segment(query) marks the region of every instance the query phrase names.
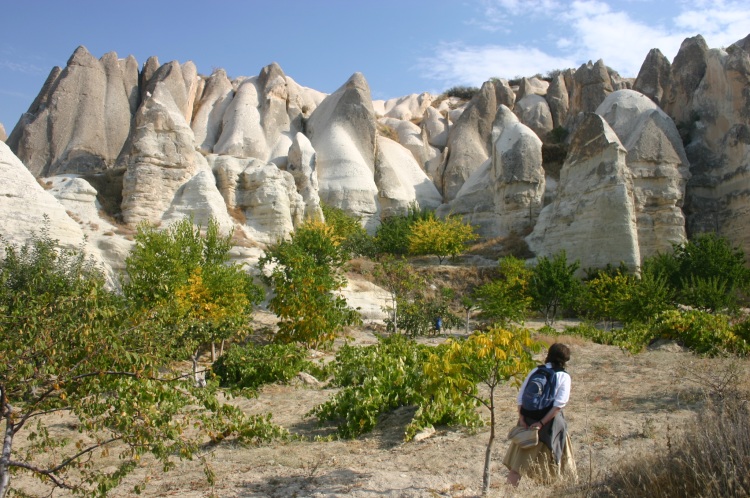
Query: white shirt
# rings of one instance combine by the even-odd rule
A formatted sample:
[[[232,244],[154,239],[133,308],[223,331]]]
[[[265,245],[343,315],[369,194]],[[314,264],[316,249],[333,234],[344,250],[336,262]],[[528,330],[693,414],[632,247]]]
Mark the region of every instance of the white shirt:
[[[569,399],[571,387],[571,376],[566,372],[560,371],[555,373],[557,382],[553,405],[555,407],[563,408],[567,403]],[[531,376],[538,368],[536,367],[528,374],[519,391],[517,398],[517,403],[520,407],[522,403],[522,398],[524,390]],[[552,363],[546,363],[547,368],[552,368]]]

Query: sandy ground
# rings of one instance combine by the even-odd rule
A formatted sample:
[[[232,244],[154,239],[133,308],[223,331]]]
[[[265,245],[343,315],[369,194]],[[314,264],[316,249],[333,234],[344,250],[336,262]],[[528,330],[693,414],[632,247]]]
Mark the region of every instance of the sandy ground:
[[[175,469],[165,474],[147,460],[111,496],[131,496],[132,485],[145,477],[149,483],[143,496],[222,497],[471,497],[481,495],[483,459],[489,432],[487,426],[474,434],[461,429],[438,427],[434,435],[422,441],[403,443],[402,434],[411,414],[409,407],[387,415],[373,433],[351,441],[314,442],[311,437],[325,432],[303,414],[330,397],[334,391],[294,382],[290,385],[267,385],[257,399],[241,399],[238,404],[249,413],[272,413],[274,421],[309,440],[252,447],[246,447],[227,443],[214,448],[208,458],[216,477],[215,486],[207,485],[201,465],[194,461],[178,462]],[[702,401],[701,384],[684,377],[718,372],[726,367],[727,360],[698,358],[677,348],[649,351],[633,356],[613,347],[598,345],[574,338],[569,341],[572,357],[568,370],[573,379],[571,400],[565,411],[571,433],[578,470],[578,485],[584,486],[604,475],[630,454],[655,451],[666,447],[668,439],[678,438],[684,421],[688,420]],[[503,387],[497,395],[500,437],[493,453],[492,496],[546,496],[560,492],[525,479],[516,490],[503,484],[508,473],[501,463],[507,444],[503,437],[515,422],[515,388]],[[353,333],[355,343],[375,343],[375,337],[365,329]],[[34,482],[22,477],[15,484]],[[748,362],[744,361],[741,366],[750,374]],[[65,432],[65,425],[61,423],[57,430]],[[66,496],[58,491],[53,496]]]

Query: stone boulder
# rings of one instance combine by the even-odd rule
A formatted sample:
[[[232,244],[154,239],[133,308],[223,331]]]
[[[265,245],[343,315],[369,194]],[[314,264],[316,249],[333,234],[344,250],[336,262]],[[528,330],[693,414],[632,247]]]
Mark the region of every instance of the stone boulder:
[[[195,224],[206,227],[211,219],[215,220],[223,233],[229,233],[235,224],[227,212],[227,207],[222,196],[217,187],[215,178],[210,170],[205,169],[200,171],[177,190],[168,209],[162,218],[163,223],[170,224],[187,217],[192,218]]]
[[[152,67],[159,66],[149,71],[144,67],[143,75],[149,74],[148,79],[142,81],[145,95],[153,94],[158,83],[167,90],[186,122],[190,123],[198,91],[201,87],[202,79],[198,77],[197,68],[191,60],[183,64],[173,60],[160,66],[157,58],[153,57],[148,60]]]
[[[381,217],[385,218],[390,216],[406,214],[410,205],[416,203],[420,209],[434,210],[442,203],[442,198],[434,185],[408,150],[398,143],[380,135],[377,139],[377,158],[374,178],[379,192],[378,196],[381,212]]]
[[[304,221],[305,203],[301,195],[297,192],[294,178],[291,173],[280,170],[273,162],[258,166],[251,164],[240,175],[240,179],[237,191],[237,204],[244,212],[246,220],[243,227],[246,233],[254,240],[265,243],[273,243],[285,238],[298,226]]]
[[[545,96],[552,119],[553,128],[564,127],[567,121],[570,104],[569,99],[568,92],[566,87],[564,75],[562,73],[555,76],[552,80]]]
[[[323,220],[323,214],[320,203],[320,198],[318,194],[318,181],[316,167],[316,154],[308,138],[303,133],[297,133],[294,138],[288,154],[287,170],[294,178],[297,190],[302,197],[305,206],[304,211],[304,220]]]
[[[536,132],[521,122],[512,122],[505,125],[493,145],[491,174],[494,193],[494,208],[499,220],[494,236],[506,236],[512,233],[523,234],[528,233],[535,224],[541,210],[545,189],[545,173],[542,164],[542,142]],[[526,96],[522,100],[533,96]]]
[[[192,120],[191,127],[194,133],[197,147],[204,153],[211,153],[222,132],[224,115],[234,96],[233,85],[222,68],[213,72],[206,81],[203,93],[196,105],[194,116]]]
[[[409,121],[385,117],[377,121],[395,130],[398,136],[398,143],[410,151],[419,166],[425,171],[437,169],[441,156],[439,149],[430,145],[427,136],[419,126]]]
[[[750,33],[749,35],[742,39],[737,41],[733,45],[738,47],[745,51],[745,52],[750,53]]]
[[[691,167],[692,177],[688,183],[685,209],[688,233],[716,232],[744,250],[746,255],[750,254],[750,233],[747,229],[750,218],[750,192],[747,187],[750,177],[748,170],[750,163],[750,76],[750,54],[734,44],[725,50],[711,49],[705,55],[705,68],[704,75],[690,99],[690,108],[686,110],[697,120],[691,123],[688,147],[686,151]]]
[[[76,49],[64,69],[53,68],[40,93],[9,137],[8,144],[15,153],[35,176],[49,176],[65,173],[89,173],[103,170],[114,165],[129,135],[132,118],[139,98],[137,62],[132,57],[119,61],[116,54],[110,52],[97,61],[82,45]]]
[[[516,100],[520,100],[529,95],[545,96],[548,90],[549,83],[536,77],[527,78],[523,77],[520,82],[516,94]]]
[[[495,87],[496,99],[497,105],[504,105],[512,110],[517,99],[516,94],[510,86],[507,80],[503,79],[492,79]]]
[[[286,156],[292,141],[291,137],[301,130],[292,128],[292,121],[287,110],[288,94],[287,79],[279,66],[274,63],[263,69],[258,77],[248,78],[241,82],[234,97],[225,110],[222,125],[222,134],[213,149],[214,153],[246,158],[254,157],[266,162],[270,161],[285,167]]]
[[[591,61],[580,66],[573,75],[573,84],[569,115],[574,116],[581,112],[588,113],[593,112],[601,103],[613,90],[611,79],[607,67],[601,59],[592,65]]]
[[[671,251],[674,244],[681,244],[686,241],[685,220],[682,210],[685,194],[685,187],[689,176],[689,165],[679,133],[673,121],[651,100],[642,94],[632,90],[620,90],[609,95],[596,111],[610,124],[627,151],[626,162],[633,176],[633,191],[638,229],[638,237],[641,259]]]
[[[473,225],[480,236],[487,237],[494,237],[498,235],[499,219],[495,209],[495,196],[492,172],[492,161],[488,158],[483,164],[479,166],[463,184],[454,199],[441,205],[436,211],[436,215],[442,218],[453,215],[461,216],[464,222]]]
[[[448,150],[448,158],[442,172],[440,185],[444,199],[448,201],[453,200],[463,184],[479,166],[490,157],[490,135],[497,108],[497,102],[494,85],[490,82],[485,82],[480,90],[472,99],[455,124],[450,129],[447,146]]]
[[[433,98],[431,94],[426,93],[420,94],[413,94],[398,98],[388,100],[382,103],[382,112],[378,112],[379,115],[386,117],[409,121],[410,120],[422,118],[427,108],[431,105]]]
[[[445,147],[447,143],[449,124],[447,118],[442,115],[435,107],[427,107],[421,123],[422,132],[426,134],[429,145],[441,149]]]
[[[640,267],[640,257],[631,172],[626,163],[626,151],[614,131],[601,116],[589,112],[585,117],[574,134],[568,156],[561,170],[556,199],[542,210],[534,230],[526,239],[530,248],[539,257],[550,257],[564,249],[569,261],[580,260],[580,275],[586,268],[602,268],[611,263],[622,262],[633,271]]]
[[[158,82],[153,92],[142,104],[136,116],[136,122],[129,149],[123,161],[127,169],[123,181],[123,192],[122,211],[124,222],[134,225],[142,221],[159,222],[169,208],[178,189],[195,175],[201,167],[208,168],[204,158],[194,149],[194,135],[184,118],[182,111],[173,100],[169,87]]]
[[[85,234],[80,224],[69,216],[65,206],[40,184],[27,168],[5,143],[0,143],[0,230],[3,245],[8,244],[19,246],[25,243],[33,233],[39,233],[42,228],[48,229],[48,233],[51,238],[58,241],[60,247],[71,249],[82,248],[98,262],[107,276],[110,286],[114,286],[116,277],[110,266],[105,263],[98,249],[85,239]],[[52,187],[52,183],[48,182],[48,187]]]
[[[650,50],[640,69],[634,85],[633,89],[645,95],[659,106],[663,106],[664,102],[665,92],[669,85],[671,69],[671,65],[668,59],[663,55],[659,49],[654,48]]]
[[[537,94],[528,94],[516,102],[513,111],[518,117],[521,123],[533,130],[540,139],[545,139],[554,126],[553,120],[550,108],[545,98]]]
[[[706,60],[708,47],[703,37],[698,35],[694,37],[685,39],[682,43],[678,52],[671,66],[669,83],[669,87],[662,105],[663,109],[673,118],[676,123],[685,123],[690,121],[693,107],[692,102],[694,94],[704,77],[706,70]]]
[[[369,87],[363,75],[357,72],[340,88],[321,102],[307,121],[307,135],[316,153],[320,201],[344,210],[362,219],[365,227],[372,233],[379,224],[378,188],[374,182],[376,125]]]

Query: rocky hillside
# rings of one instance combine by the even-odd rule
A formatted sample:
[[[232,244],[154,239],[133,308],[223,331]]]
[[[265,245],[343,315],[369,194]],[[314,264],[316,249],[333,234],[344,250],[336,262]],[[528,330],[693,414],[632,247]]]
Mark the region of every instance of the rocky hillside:
[[[203,225],[211,216],[246,240],[236,257],[248,257],[259,246],[285,236],[306,219],[322,217],[321,203],[337,206],[359,217],[372,233],[384,217],[403,212],[414,202],[441,215],[456,214],[476,225],[484,238],[521,234],[538,257],[564,250],[584,268],[623,262],[634,269],[646,258],[697,232],[716,231],[750,252],[750,75],[750,36],[724,49],[709,49],[702,36],[686,39],[671,64],[657,48],[648,53],[636,80],[623,79],[601,60],[555,74],[553,78],[486,81],[470,101],[424,93],[385,101],[372,101],[366,78],[357,72],[330,96],[298,84],[275,63],[263,68],[257,76],[230,79],[223,70],[201,76],[192,62],[162,64],[153,56],[141,67],[132,56],[121,60],[114,52],[97,59],[80,46],[63,69],[55,66],[34,102],[0,147],[0,230],[7,241],[22,241],[49,216],[53,235],[67,245],[80,245],[85,234],[89,251],[115,271],[121,267],[134,226],[143,221],[164,225],[190,214]]]

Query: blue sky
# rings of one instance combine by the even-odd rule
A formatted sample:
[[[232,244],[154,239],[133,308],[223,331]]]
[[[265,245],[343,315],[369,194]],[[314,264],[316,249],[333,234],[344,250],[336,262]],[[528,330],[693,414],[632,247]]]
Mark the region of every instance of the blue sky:
[[[122,57],[133,54],[141,66],[153,54],[162,62],[193,60],[201,74],[210,74],[214,68],[224,68],[231,77],[256,75],[263,66],[275,61],[299,84],[332,93],[354,72],[363,72],[376,100],[426,91],[437,93],[456,84],[477,86],[492,76],[508,78],[570,67],[601,58],[624,76],[635,76],[649,49],[657,47],[672,61],[683,39],[701,33],[711,47],[724,47],[750,34],[750,1],[619,0],[318,0],[213,1],[175,0],[0,0],[0,121],[9,133],[33,100],[53,66],[63,66],[78,45],[84,45],[97,58],[112,50]]]

